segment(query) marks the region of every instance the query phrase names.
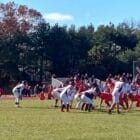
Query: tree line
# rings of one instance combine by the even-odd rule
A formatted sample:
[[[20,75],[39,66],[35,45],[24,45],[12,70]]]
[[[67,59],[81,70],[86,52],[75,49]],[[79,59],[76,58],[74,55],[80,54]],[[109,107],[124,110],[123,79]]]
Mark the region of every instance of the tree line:
[[[24,5],[18,5],[13,2],[10,2],[5,4],[0,3],[0,67],[0,83],[7,84],[8,81],[13,80],[22,80],[22,79],[30,81],[46,81],[48,77],[52,74],[56,74],[58,76],[66,76],[70,75],[74,73],[85,73],[93,74],[99,78],[105,78],[109,73],[116,74],[124,72],[128,72],[132,73],[132,65],[133,61],[139,60],[140,56],[140,31],[139,26],[135,26],[134,22],[123,22],[117,25],[110,23],[107,25],[100,25],[95,29],[94,25],[82,26],[76,29],[75,25],[71,25],[71,27],[63,26],[56,24],[52,26],[44,20],[40,12],[34,9],[30,9]]]

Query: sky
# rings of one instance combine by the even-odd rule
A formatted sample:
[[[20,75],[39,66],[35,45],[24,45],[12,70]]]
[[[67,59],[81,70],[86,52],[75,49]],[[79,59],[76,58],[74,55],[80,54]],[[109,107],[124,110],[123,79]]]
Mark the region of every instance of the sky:
[[[54,23],[59,23],[59,25],[65,25],[69,26],[73,24],[77,27],[84,25],[86,26],[92,24],[96,27],[103,24],[105,25],[110,23],[109,22],[115,23],[114,24],[116,25],[124,21],[130,21],[132,20],[136,22],[140,22],[140,16],[139,12],[140,6],[140,0],[11,0],[13,1],[17,4],[25,5],[31,8],[38,10],[43,16],[46,20],[48,22],[52,25],[56,24]],[[0,2],[5,3],[9,2],[9,0],[0,0]]]

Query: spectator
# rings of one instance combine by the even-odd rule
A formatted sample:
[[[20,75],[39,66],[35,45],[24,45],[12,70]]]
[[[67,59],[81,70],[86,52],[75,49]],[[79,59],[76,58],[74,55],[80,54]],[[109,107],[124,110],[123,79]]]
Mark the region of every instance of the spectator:
[[[39,84],[36,84],[34,87],[34,96],[36,96],[39,92]]]

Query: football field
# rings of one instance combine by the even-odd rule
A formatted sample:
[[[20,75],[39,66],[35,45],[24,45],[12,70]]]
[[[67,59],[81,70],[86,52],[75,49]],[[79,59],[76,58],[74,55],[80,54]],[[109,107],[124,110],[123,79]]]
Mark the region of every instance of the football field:
[[[86,112],[79,110],[73,109],[69,112],[61,112],[59,108],[53,108],[54,100],[48,100],[40,101],[38,98],[37,100],[29,99],[23,100],[21,104],[21,108],[14,107],[14,100],[12,99],[10,100],[0,100],[0,140],[140,140],[140,108],[134,108],[129,112],[123,110],[121,114],[114,113],[110,115],[106,113],[106,109],[99,110],[97,109],[92,112]]]

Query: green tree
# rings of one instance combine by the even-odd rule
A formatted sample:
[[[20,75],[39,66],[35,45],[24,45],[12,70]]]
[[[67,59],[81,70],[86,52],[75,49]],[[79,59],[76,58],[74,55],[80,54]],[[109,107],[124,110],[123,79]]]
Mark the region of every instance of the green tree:
[[[10,2],[6,4],[0,3],[0,11],[1,15],[0,22],[0,52],[1,58],[0,63],[3,63],[1,64],[6,65],[6,68],[4,65],[4,72],[13,75],[13,73],[15,78],[17,76],[19,72],[19,68],[18,68],[21,64],[20,65],[21,54],[25,53],[27,52],[23,51],[24,49],[29,47],[30,45],[30,43],[28,35],[32,30],[33,32],[33,25],[34,27],[37,23],[42,21],[42,15],[37,11],[33,9],[29,9],[29,8],[23,5],[18,5],[13,2]],[[14,68],[9,66],[13,66],[17,69],[15,70],[11,68]],[[8,70],[7,68],[6,70],[7,65],[9,65]],[[24,61],[25,59],[21,60]]]

